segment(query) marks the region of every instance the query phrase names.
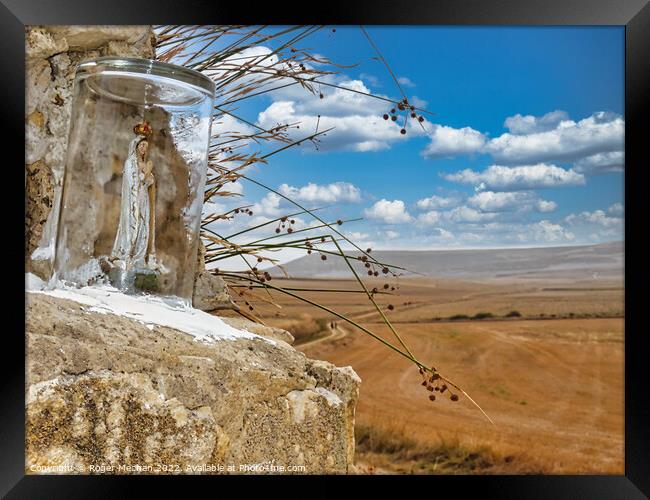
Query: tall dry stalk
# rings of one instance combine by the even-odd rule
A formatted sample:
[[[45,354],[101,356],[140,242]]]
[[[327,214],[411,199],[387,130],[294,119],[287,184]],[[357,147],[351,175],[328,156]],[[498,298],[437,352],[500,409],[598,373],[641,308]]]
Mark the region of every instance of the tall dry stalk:
[[[296,211],[227,235],[220,234],[210,225],[217,221],[252,215],[251,206],[241,206],[220,214],[211,214],[202,220],[201,235],[206,243],[206,265],[214,266],[210,271],[222,277],[240,306],[239,313],[261,322],[255,315],[255,303],[277,305],[272,293],[287,295],[328,313],[357,328],[415,364],[423,378],[422,385],[430,392],[429,399],[435,400],[434,392],[448,396],[453,402],[459,399],[448,387],[453,387],[463,394],[491,421],[482,409],[459,387],[431,366],[417,359],[375,298],[379,295],[390,295],[395,288],[384,284],[384,290],[369,289],[350,261],[361,262],[370,276],[397,276],[405,269],[378,260],[369,249],[363,249],[339,230],[339,226],[350,221],[328,221],[319,215],[319,209],[308,208],[248,175],[252,166],[265,164],[276,154],[306,142],[317,144],[329,130],[315,130],[296,140],[291,140],[289,131],[299,129],[300,123],[286,123],[267,129],[241,115],[237,108],[242,101],[291,87],[297,87],[322,98],[322,88],[334,88],[385,101],[392,109],[383,115],[384,120],[392,120],[404,135],[409,117],[423,126],[425,110],[411,104],[390,67],[365,29],[359,28],[396,84],[403,98],[396,100],[341,86],[326,78],[339,72],[344,67],[301,48],[301,44],[324,26],[296,26],[282,27],[225,25],[221,26],[161,26],[156,28],[156,53],[159,60],[173,62],[202,72],[215,82],[216,92],[213,133],[210,144],[205,201],[238,195],[227,188],[233,182],[244,181],[265,189],[296,207]],[[359,286],[358,290],[336,290],[337,293],[363,293],[375,308],[395,339],[392,343],[345,315],[305,297],[302,293],[329,289],[298,289],[272,284],[272,275],[250,263],[247,257],[258,263],[278,263],[267,253],[289,248],[304,250],[307,254],[318,253],[323,261],[330,257],[343,259]],[[218,270],[219,261],[240,257],[244,268],[239,273]],[[316,224],[302,229],[294,229],[294,216],[310,216]],[[269,236],[255,239],[250,232],[269,229]],[[272,147],[267,154],[252,151],[254,145]],[[357,251],[358,255],[347,254],[340,245],[344,242]],[[234,124],[230,130],[217,125],[224,121]],[[238,131],[236,124],[244,124],[246,132]],[[249,235],[250,241],[236,242]]]

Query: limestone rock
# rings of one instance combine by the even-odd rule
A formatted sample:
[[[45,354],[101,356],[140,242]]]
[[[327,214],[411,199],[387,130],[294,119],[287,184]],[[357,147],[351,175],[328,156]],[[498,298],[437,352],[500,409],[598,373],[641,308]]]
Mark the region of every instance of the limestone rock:
[[[291,333],[285,330],[275,327],[259,324],[242,317],[220,317],[225,323],[239,329],[243,329],[255,334],[269,338],[280,340],[292,345],[295,339]]]
[[[210,273],[209,271],[203,270],[197,274],[194,285],[193,298],[193,306],[198,309],[205,311],[212,311],[222,309],[233,309],[233,305],[225,285],[223,279]]]
[[[196,308],[205,311],[210,311],[236,308],[230,297],[224,280],[220,277],[214,275],[205,269],[205,257],[206,249],[202,240],[199,240],[192,304]]]
[[[130,465],[146,466],[140,470],[104,470],[109,473],[168,472],[155,470],[161,464],[178,464],[181,473],[268,472],[270,467],[304,466],[304,470],[296,470],[289,473],[344,473],[352,471],[354,447],[354,415],[360,381],[351,368],[338,368],[326,362],[310,360],[284,342],[253,339],[219,340],[212,344],[196,342],[191,335],[166,327],[148,328],[145,324],[120,316],[93,312],[80,303],[31,292],[27,297],[27,468],[69,464],[77,471],[92,464],[109,466]]]

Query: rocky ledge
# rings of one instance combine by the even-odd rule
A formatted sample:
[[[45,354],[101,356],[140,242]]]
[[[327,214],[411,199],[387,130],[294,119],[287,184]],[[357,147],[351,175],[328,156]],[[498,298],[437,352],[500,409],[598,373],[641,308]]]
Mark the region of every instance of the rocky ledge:
[[[218,339],[210,343],[197,341],[193,336],[169,327],[147,324],[124,316],[95,311],[81,303],[40,293],[27,293],[26,472],[137,473],[345,473],[353,471],[354,437],[354,416],[360,380],[351,367],[339,368],[326,362],[309,359],[275,335],[274,340],[257,335]]]

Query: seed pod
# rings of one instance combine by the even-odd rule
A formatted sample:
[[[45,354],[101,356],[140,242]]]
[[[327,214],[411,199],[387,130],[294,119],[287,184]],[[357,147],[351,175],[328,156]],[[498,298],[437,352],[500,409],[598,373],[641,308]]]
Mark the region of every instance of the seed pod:
[[[325,261],[326,259],[327,261],[327,256],[325,255],[321,255],[321,260]]]
[[[458,401],[459,398],[458,397],[456,394],[452,394],[450,398],[452,402],[453,401]]]
[[[394,308],[395,307],[391,304],[390,304],[387,306],[388,310],[393,310]]]
[[[429,398],[431,401],[435,401],[435,395],[431,394],[429,397]]]
[[[433,386],[429,386],[431,385],[427,386],[427,390],[431,392],[435,391],[434,390]]]
[[[427,380],[423,381],[421,385],[426,387],[427,385],[427,381],[425,381]]]
[[[383,117],[384,120],[388,120],[389,119],[389,115],[388,114],[384,114]]]

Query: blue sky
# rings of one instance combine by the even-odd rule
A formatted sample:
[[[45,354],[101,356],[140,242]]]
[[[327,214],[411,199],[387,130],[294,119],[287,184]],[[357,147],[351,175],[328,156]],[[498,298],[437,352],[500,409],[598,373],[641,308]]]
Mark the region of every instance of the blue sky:
[[[323,87],[324,99],[295,88],[239,102],[236,113],[264,127],[298,120],[303,126],[291,133],[297,138],[312,131],[319,114],[322,128],[334,126],[334,130],[322,139],[318,151],[309,144],[283,152],[249,174],[256,179],[294,197],[310,207],[329,206],[323,213],[332,219],[361,217],[365,220],[342,226],[358,242],[378,248],[460,248],[583,244],[623,239],[624,32],[622,27],[366,27],[398,78],[410,102],[431,111],[421,127],[411,120],[405,135],[400,134],[402,115],[395,124],[381,117],[393,107],[388,103]],[[343,69],[327,81],[400,100],[400,91],[358,27],[325,28],[299,44],[337,63],[357,66]],[[284,202],[245,182],[241,187],[244,201],[252,204],[257,222],[291,210]]]

